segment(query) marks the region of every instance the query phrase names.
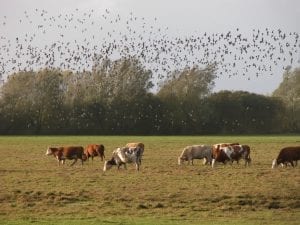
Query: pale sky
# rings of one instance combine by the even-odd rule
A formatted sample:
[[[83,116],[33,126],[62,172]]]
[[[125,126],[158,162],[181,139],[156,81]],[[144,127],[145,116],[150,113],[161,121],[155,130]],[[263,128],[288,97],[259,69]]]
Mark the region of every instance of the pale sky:
[[[250,36],[253,29],[263,29],[267,28],[275,30],[280,29],[288,33],[293,32],[300,34],[300,0],[147,0],[53,0],[49,1],[35,0],[0,0],[0,22],[7,21],[6,27],[0,25],[0,35],[5,36],[13,40],[23,32],[29,29],[23,24],[18,23],[19,18],[24,18],[24,11],[31,13],[36,9],[45,10],[51,15],[64,14],[73,13],[76,9],[80,12],[93,10],[100,15],[107,9],[112,13],[125,17],[131,13],[140,18],[144,18],[149,21],[155,21],[157,27],[169,27],[168,32],[172,35],[185,35],[208,32],[212,33],[232,31],[238,28],[243,35]],[[247,77],[240,76],[236,76],[229,78],[226,76],[221,76],[216,81],[215,91],[224,90],[242,90],[264,94],[271,94],[281,81],[283,72],[282,66],[280,64],[278,68],[274,68],[274,75],[262,75],[258,77],[251,77],[248,81]],[[294,56],[294,60],[293,67],[300,67],[300,53],[298,50],[298,55]],[[5,33],[1,33],[1,28]]]

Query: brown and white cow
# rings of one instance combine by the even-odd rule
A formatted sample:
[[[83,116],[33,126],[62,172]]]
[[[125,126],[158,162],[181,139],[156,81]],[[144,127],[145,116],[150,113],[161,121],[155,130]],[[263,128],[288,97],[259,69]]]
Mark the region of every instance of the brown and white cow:
[[[191,161],[192,166],[193,164],[193,159],[204,159],[204,163],[203,164],[211,163],[212,159],[212,147],[207,145],[191,145],[193,146],[188,146],[184,148],[181,154],[178,158],[178,165],[181,165],[184,161],[188,161],[188,165],[189,165]]]
[[[293,168],[296,164],[297,166],[297,161],[300,160],[300,146],[296,146],[294,147],[286,147],[282,149],[281,150],[277,158],[273,160],[272,164],[272,168],[274,168],[278,165],[280,164],[285,165],[288,163],[290,163],[292,166]],[[294,166],[294,161],[296,161],[295,164]]]
[[[99,156],[101,159],[101,161],[103,161],[105,157],[104,150],[105,150],[104,145],[100,144],[90,144],[86,147],[84,152],[88,160],[91,156],[92,159],[92,161],[95,156]]]
[[[136,170],[139,170],[140,166],[142,150],[140,147],[130,147],[132,148],[127,147],[123,147],[121,148],[117,148],[117,149],[113,151],[113,154],[111,160],[105,161],[103,170],[104,172],[111,168],[112,166],[116,165],[118,169],[119,169],[121,165],[124,165],[124,168],[127,169],[126,164],[129,163],[134,163],[136,167]]]
[[[232,162],[236,160],[238,164],[240,159],[244,159],[245,161],[245,166],[249,165],[251,161],[250,154],[250,147],[247,145],[241,145],[234,143],[230,144],[226,143],[227,144],[217,144],[213,146],[212,153],[212,167],[214,167],[215,162],[221,162],[225,164],[228,161]]]
[[[145,145],[143,143],[139,142],[135,142],[131,143],[128,143],[124,146],[130,148],[134,148],[139,147],[141,150],[141,154],[139,160],[140,160],[140,164],[141,166],[141,162],[145,147]]]
[[[53,147],[48,147],[47,152],[46,150],[46,155],[53,155],[58,161],[58,165],[63,164],[64,164],[66,159],[70,160],[74,160],[72,164],[69,166],[73,166],[77,161],[79,158],[81,161],[82,166],[84,161],[86,160],[86,156],[84,153],[84,148],[81,146],[70,146],[68,147],[57,147],[59,148]]]

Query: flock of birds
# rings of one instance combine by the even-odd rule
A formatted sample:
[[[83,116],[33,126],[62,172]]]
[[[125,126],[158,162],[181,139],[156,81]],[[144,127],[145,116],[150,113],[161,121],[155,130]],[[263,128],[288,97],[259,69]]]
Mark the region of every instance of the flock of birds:
[[[283,70],[300,62],[300,47],[299,32],[286,32],[280,29],[255,29],[245,34],[238,28],[232,31],[215,33],[198,32],[182,35],[177,31],[172,31],[167,27],[160,27],[157,18],[149,19],[138,17],[131,13],[126,16],[121,16],[106,9],[101,15],[94,10],[82,11],[78,9],[66,14],[51,15],[45,10],[35,9],[30,12],[26,11],[18,18],[14,20],[5,16],[0,17],[0,30],[5,31],[0,33],[0,80],[14,72],[36,70],[43,68],[59,68],[63,70],[71,70],[76,72],[91,71],[92,67],[102,60],[107,59],[115,60],[124,57],[133,57],[137,59],[148,69],[152,70],[158,81],[168,78],[173,71],[196,66],[203,67],[210,64],[217,64],[217,76],[235,76],[242,75],[250,79],[253,75],[260,76],[266,73],[272,75],[275,67],[281,67]],[[18,35],[13,37],[10,33],[10,29],[18,30]]]

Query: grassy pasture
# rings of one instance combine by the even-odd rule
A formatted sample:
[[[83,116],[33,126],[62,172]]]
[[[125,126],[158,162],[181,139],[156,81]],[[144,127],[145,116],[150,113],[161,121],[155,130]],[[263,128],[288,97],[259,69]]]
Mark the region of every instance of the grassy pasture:
[[[288,167],[271,170],[272,159],[276,157],[280,149],[285,146],[300,145],[300,136],[156,136],[152,137],[124,136],[1,136],[0,141],[0,179],[0,224],[127,224],[254,224],[299,224],[300,218],[300,165],[295,168]],[[74,145],[80,145],[84,146],[90,143],[101,143],[105,145],[106,158],[109,159],[114,148],[139,140],[145,144],[145,151],[141,171],[136,172],[133,165],[128,165],[128,171],[122,169],[118,171],[114,168],[102,174],[103,162],[98,158],[88,162],[82,167],[79,162],[70,168],[71,161],[67,161],[67,165],[57,167],[57,161],[51,156],[45,156],[47,146]],[[202,161],[196,160],[194,166],[177,166],[177,158],[185,145],[198,144],[212,144],[221,142],[238,142],[249,145],[251,149],[252,166],[246,168],[241,164],[227,165],[217,164],[216,168],[202,165]]]

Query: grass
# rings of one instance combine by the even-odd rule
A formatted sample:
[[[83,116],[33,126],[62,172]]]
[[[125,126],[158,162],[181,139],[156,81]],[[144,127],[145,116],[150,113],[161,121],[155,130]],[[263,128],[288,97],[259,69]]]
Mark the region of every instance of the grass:
[[[271,170],[272,159],[276,157],[280,149],[285,146],[300,145],[300,136],[156,136],[152,137],[124,136],[1,136],[0,141],[0,174],[1,178],[0,191],[0,224],[144,224],[245,224],[299,224],[300,216],[300,183],[299,166],[295,168],[290,167]],[[128,171],[122,169],[118,171],[114,168],[104,174],[102,170],[103,164],[98,157],[92,161],[85,163],[83,167],[78,163],[69,168],[71,162],[67,160],[67,165],[58,167],[55,158],[45,155],[47,146],[70,145],[80,145],[84,146],[90,143],[103,143],[106,148],[105,152],[108,160],[114,148],[135,141],[142,141],[146,146],[141,171],[136,172],[133,165],[128,165]],[[219,164],[213,169],[209,166],[204,166],[200,160],[196,160],[194,166],[177,166],[177,159],[184,146],[194,144],[212,144],[220,142],[238,142],[249,145],[251,149],[252,165],[246,169],[242,164],[226,165]]]

